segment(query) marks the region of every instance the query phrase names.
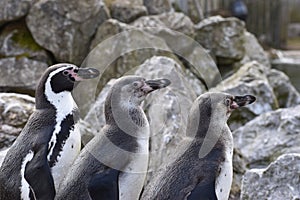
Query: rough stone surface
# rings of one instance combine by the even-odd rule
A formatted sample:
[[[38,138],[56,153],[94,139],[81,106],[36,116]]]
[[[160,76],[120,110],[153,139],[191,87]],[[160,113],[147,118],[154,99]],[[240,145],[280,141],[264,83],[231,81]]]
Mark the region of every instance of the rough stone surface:
[[[163,13],[171,11],[172,7],[171,8],[171,4],[169,0],[143,0],[143,2],[147,9],[149,14],[154,15]]]
[[[110,3],[110,9],[112,18],[116,19],[122,22],[127,23],[131,22],[138,18],[142,16],[147,15],[147,9],[143,4],[142,0],[137,0],[133,1],[127,0],[115,0]]]
[[[300,180],[299,176],[300,172],[300,154],[298,153],[296,154],[286,154],[281,156],[274,162],[270,164],[267,168],[263,169],[251,169],[244,175],[242,187],[241,199],[246,200],[260,199],[271,200],[283,200],[281,199],[289,200],[293,200],[300,199]]]
[[[256,61],[260,63],[266,67],[270,68],[271,66],[270,61],[267,54],[257,40],[254,35],[246,31],[245,30],[244,38],[244,42],[245,56],[243,60],[254,61]]]
[[[253,95],[257,97],[256,102],[246,107],[236,110],[231,116],[229,121],[229,125],[232,130],[236,129],[252,119],[257,116],[268,111],[278,108],[276,98],[266,76],[267,72],[267,68],[255,61],[248,63],[244,65],[234,74],[219,84],[214,90],[226,92],[235,95],[240,95],[249,94]]]
[[[34,104],[35,100],[31,97],[26,95],[22,95],[13,93],[0,93],[0,149],[7,147],[9,147],[19,134],[26,123],[29,117],[34,111]]]
[[[171,0],[173,3],[173,7],[175,7],[175,10],[179,10],[187,15],[191,18],[194,23],[197,23],[204,19],[204,15],[203,10],[201,5],[204,5],[201,3],[205,3],[202,1],[202,2],[198,0],[199,1],[191,0]]]
[[[278,104],[280,108],[286,108],[295,106],[300,104],[300,95],[299,93],[291,83],[289,78],[287,75],[280,71],[275,69],[272,69],[267,75],[269,82],[273,89],[275,95],[277,99]]]
[[[210,50],[213,55],[215,55],[218,61],[218,64],[232,64],[242,59],[245,56],[244,38],[245,27],[243,22],[235,18],[223,18],[219,16],[215,16],[203,20],[195,26],[196,32],[196,40],[204,47]]]
[[[48,66],[46,63],[34,60],[29,59],[25,57],[17,58],[13,57],[6,58],[0,59],[0,78],[1,76],[0,83],[0,91],[7,91],[24,92],[32,94],[34,93],[37,83],[41,76],[47,68]]]
[[[247,163],[247,168],[254,168],[265,167],[272,161],[276,160],[277,157],[285,153],[291,153],[300,152],[300,146],[299,148],[300,140],[300,106],[295,107],[287,108],[269,112],[263,114],[233,132],[235,148],[240,151],[243,156],[243,158]]]
[[[25,16],[28,12],[31,6],[31,4],[35,1],[21,0],[2,0],[0,6],[0,11],[1,9],[0,16],[0,24],[2,24],[9,21],[13,21]]]
[[[97,27],[107,19],[109,18],[109,12],[102,0],[83,0],[79,1],[75,0],[45,0],[36,2],[32,7],[26,19],[28,27],[37,43],[54,54],[55,58],[60,62],[70,62],[79,65],[87,55],[90,41],[95,33]]]
[[[0,57],[25,57],[33,60],[40,61],[46,63],[50,65],[52,63],[50,58],[47,52],[36,43],[32,37],[31,34],[26,26],[25,22],[22,20],[18,20],[20,21],[10,23],[4,26],[1,31],[0,36]]]
[[[136,27],[143,28],[152,27],[155,29],[149,29],[149,32],[153,33],[157,35],[158,33],[163,31],[167,32],[168,31],[164,29],[166,28],[171,29],[171,30],[180,32],[188,36],[193,38],[195,35],[194,25],[190,18],[183,14],[184,13],[174,12],[167,12],[169,13],[165,13],[158,15],[145,16],[138,19],[133,22],[132,25]]]

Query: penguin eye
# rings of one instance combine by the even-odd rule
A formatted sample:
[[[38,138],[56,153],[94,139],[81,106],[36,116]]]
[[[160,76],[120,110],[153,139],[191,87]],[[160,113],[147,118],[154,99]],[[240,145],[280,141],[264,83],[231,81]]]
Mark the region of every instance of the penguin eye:
[[[225,102],[226,106],[230,106],[231,102],[231,99],[227,98],[226,98]]]
[[[68,71],[63,71],[63,75],[67,76],[69,73]]]
[[[139,85],[139,81],[138,83],[137,81],[133,83],[133,85],[135,88],[139,87],[140,83]]]

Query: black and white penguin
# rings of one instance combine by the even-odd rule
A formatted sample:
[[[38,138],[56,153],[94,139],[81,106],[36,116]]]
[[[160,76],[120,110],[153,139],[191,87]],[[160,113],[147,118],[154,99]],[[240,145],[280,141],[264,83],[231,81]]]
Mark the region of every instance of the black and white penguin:
[[[232,134],[227,124],[230,113],[235,109],[255,102],[255,97],[250,95],[240,96],[234,96],[224,93],[213,93],[209,92],[198,97],[193,104],[189,115],[187,129],[188,142],[184,151],[164,168],[152,176],[154,177],[146,187],[141,198],[143,200],[185,200],[228,200],[230,190],[232,181],[232,176],[233,172],[232,165],[233,143]]]
[[[71,93],[76,83],[84,79],[96,78],[100,74],[96,69],[88,68],[80,68],[71,64],[57,64],[48,68],[42,76],[37,87],[35,96],[36,102],[36,109],[29,119],[23,130],[11,147],[6,156],[0,169],[0,200],[37,199],[45,199],[49,200],[54,199],[57,189],[62,179],[80,151],[81,145],[81,140],[77,122],[79,118],[78,109],[72,97]]]
[[[155,90],[163,88],[169,85],[170,81],[166,79],[146,80],[144,78],[135,76],[124,76],[115,82],[107,96],[105,103],[105,114],[106,124],[98,135],[93,138],[83,149],[64,181],[60,190],[57,195],[57,200],[72,200],[76,199],[81,200],[97,199],[106,200],[137,200],[139,197],[144,184],[148,165],[149,141],[149,124],[141,105],[142,102],[149,93]]]

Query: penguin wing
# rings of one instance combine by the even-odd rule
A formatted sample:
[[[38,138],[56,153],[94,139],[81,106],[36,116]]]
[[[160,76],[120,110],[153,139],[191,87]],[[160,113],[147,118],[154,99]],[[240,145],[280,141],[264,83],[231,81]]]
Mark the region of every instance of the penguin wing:
[[[54,199],[55,195],[55,189],[54,182],[48,162],[47,157],[47,145],[42,145],[41,148],[36,151],[34,151],[34,154],[32,160],[26,165],[25,172],[25,178],[29,185],[31,190],[30,194],[31,198],[33,199],[46,200]]]
[[[98,199],[105,200],[117,200],[119,199],[118,180],[119,175],[119,171],[115,169],[108,169],[106,170],[105,170],[100,173],[95,174],[91,179],[88,185],[88,189],[90,197],[94,200]]]
[[[213,181],[214,182],[205,183],[201,182],[198,184],[196,186],[191,192],[189,196],[188,195],[187,200],[218,200],[215,191],[215,182]]]

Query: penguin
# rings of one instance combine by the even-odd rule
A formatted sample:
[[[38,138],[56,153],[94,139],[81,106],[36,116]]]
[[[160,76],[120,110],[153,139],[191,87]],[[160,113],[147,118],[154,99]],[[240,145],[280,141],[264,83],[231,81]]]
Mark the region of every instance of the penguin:
[[[76,199],[81,200],[100,200],[138,200],[145,181],[148,164],[149,144],[149,123],[143,110],[141,104],[147,95],[151,92],[165,87],[169,85],[170,81],[166,79],[147,80],[138,76],[125,76],[116,80],[109,92],[105,101],[105,117],[106,123],[99,133],[85,146],[67,175],[56,197],[57,200],[72,200]]]
[[[53,199],[62,180],[68,169],[80,152],[81,146],[81,139],[77,123],[79,119],[78,109],[72,97],[71,92],[76,84],[80,81],[97,77],[99,74],[98,70],[91,68],[79,68],[73,64],[61,63],[49,67],[42,76],[38,84],[35,95],[35,110],[28,120],[25,126],[7,153],[0,169],[0,200],[37,199],[41,200],[45,199],[49,200]]]
[[[240,107],[253,103],[256,98],[250,95],[240,96],[233,96],[229,94],[217,92],[209,92],[199,96],[193,104],[189,114],[186,135],[189,138],[185,144],[186,146],[185,151],[177,156],[168,164],[153,175],[153,178],[145,188],[141,198],[143,200],[200,200],[228,200],[232,179],[233,170],[232,165],[233,141],[232,134],[227,124],[227,121],[232,111]]]

